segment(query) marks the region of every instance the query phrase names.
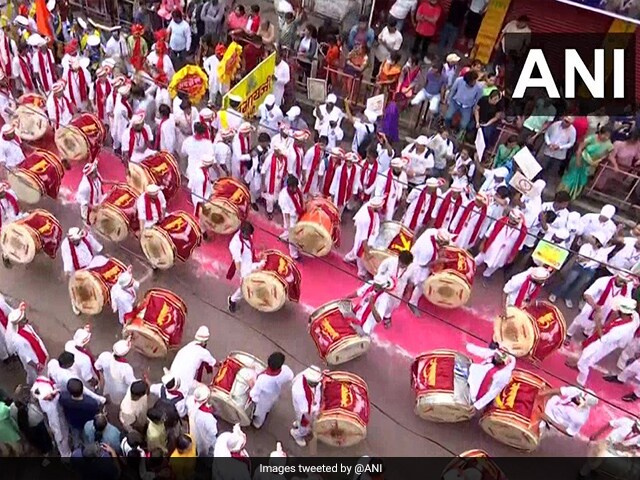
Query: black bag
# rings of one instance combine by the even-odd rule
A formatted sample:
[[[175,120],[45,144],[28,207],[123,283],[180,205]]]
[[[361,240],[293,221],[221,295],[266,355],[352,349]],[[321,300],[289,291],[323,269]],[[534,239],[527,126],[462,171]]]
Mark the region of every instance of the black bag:
[[[357,150],[359,155],[363,158],[366,156],[367,151],[369,147],[374,141],[376,137],[376,129],[374,125],[369,131],[369,127],[365,124],[365,128],[367,129],[367,133],[360,143]]]

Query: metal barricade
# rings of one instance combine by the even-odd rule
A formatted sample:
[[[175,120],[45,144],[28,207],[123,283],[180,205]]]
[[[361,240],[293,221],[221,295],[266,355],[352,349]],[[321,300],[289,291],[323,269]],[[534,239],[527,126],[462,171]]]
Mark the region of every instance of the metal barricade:
[[[587,197],[603,200],[614,203],[635,213],[636,214],[640,213],[640,176],[636,174],[616,169],[607,162],[601,164],[585,193]]]

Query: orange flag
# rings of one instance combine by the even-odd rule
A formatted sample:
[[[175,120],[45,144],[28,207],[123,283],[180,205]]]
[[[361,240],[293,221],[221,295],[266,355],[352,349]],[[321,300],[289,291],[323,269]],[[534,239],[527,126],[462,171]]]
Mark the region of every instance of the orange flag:
[[[35,0],[36,12],[36,20],[38,32],[42,35],[54,40],[54,36],[51,25],[51,15],[49,11],[46,6],[46,0]]]

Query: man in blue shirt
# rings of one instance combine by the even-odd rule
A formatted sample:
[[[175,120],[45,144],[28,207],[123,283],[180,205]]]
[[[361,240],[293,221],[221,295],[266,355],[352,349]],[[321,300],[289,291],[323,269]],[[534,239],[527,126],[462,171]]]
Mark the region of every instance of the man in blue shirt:
[[[85,424],[95,416],[100,410],[100,403],[96,400],[90,397],[83,395],[84,386],[79,379],[72,378],[67,383],[67,391],[61,392],[59,401],[71,430],[74,448],[80,444],[81,437],[80,436]]]
[[[445,125],[450,128],[452,119],[456,113],[460,112],[460,119],[459,126],[461,130],[465,130],[471,119],[474,108],[482,96],[482,87],[477,83],[478,76],[477,72],[472,70],[467,72],[464,76],[455,80],[448,96],[448,106],[445,118]]]
[[[366,15],[359,17],[359,22],[350,29],[347,41],[347,45],[350,52],[353,49],[357,43],[365,44],[366,43],[368,51],[370,51],[375,40],[375,33],[368,23],[368,17]]]

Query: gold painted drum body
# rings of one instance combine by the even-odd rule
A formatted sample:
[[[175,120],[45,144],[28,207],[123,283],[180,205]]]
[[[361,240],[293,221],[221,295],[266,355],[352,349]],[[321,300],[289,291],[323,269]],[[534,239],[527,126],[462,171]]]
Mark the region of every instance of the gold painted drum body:
[[[154,268],[169,269],[174,265],[176,258],[183,262],[189,258],[197,246],[201,245],[202,237],[202,232],[198,221],[189,213],[182,211],[176,211],[170,213],[161,221],[151,228],[145,230],[141,233],[140,240],[142,249],[146,257]]]
[[[293,302],[298,302],[300,298],[301,276],[300,272],[292,258],[277,250],[265,250],[260,256],[266,261],[263,268],[250,274],[243,279],[241,287],[244,299],[255,309],[265,312],[275,312],[283,307],[287,299]]]
[[[416,396],[415,412],[420,417],[429,421],[443,423],[450,423],[468,421],[473,415],[474,411],[472,407],[467,377],[471,360],[465,355],[452,350],[442,349],[424,353],[417,357],[411,365],[411,384]]]
[[[370,274],[375,275],[380,264],[386,259],[392,256],[397,256],[402,251],[410,251],[414,238],[413,232],[407,228],[402,223],[395,221],[387,221],[381,223],[378,236],[376,238],[373,247],[365,251],[362,259],[367,270]]]
[[[33,93],[28,93],[21,96],[18,100],[18,106],[15,112],[16,128],[16,135],[21,139],[25,141],[35,141],[39,140],[45,135],[49,125],[49,120],[46,111],[46,100],[43,96]]]
[[[316,197],[306,202],[305,207],[305,212],[300,218],[295,226],[291,228],[290,235],[291,241],[297,245],[301,250],[314,256],[321,257],[329,254],[334,244],[338,244],[340,239],[340,225],[341,219],[338,211],[331,200],[320,197]]]
[[[145,191],[146,187],[150,184],[154,184],[162,188],[166,200],[169,201],[177,192],[181,185],[181,176],[177,162],[171,153],[161,151],[147,157],[139,163],[129,162],[128,167],[129,168],[127,180],[128,184],[139,194]]]
[[[30,204],[35,204],[39,202],[44,194],[56,200],[65,172],[65,170],[59,158],[51,152],[37,148],[34,152],[30,153],[20,165],[8,173],[8,181],[12,188],[16,193],[20,201]]]
[[[368,351],[371,339],[367,336],[360,336],[351,326],[353,314],[350,300],[338,300],[326,304],[317,309],[310,315],[309,332],[317,348],[319,355],[328,365],[338,365],[349,361],[362,355]]]
[[[99,234],[109,240],[115,242],[120,242],[127,238],[130,232],[136,233],[139,229],[139,222],[136,203],[138,198],[138,193],[132,188],[125,184],[115,184],[107,194],[101,204],[91,211],[89,221]]]
[[[266,364],[253,355],[239,351],[233,351],[222,363],[210,387],[211,393],[211,401],[218,415],[231,424],[238,423],[242,426],[249,426],[252,420],[255,406],[250,397],[249,393],[258,375],[266,369]]]
[[[466,250],[449,246],[442,249],[441,258],[445,261],[434,266],[424,284],[423,288],[425,297],[433,304],[443,308],[451,309],[462,307],[468,302],[476,271],[476,264],[474,258]]]
[[[496,399],[489,405],[480,418],[480,425],[486,433],[498,441],[517,449],[525,451],[534,451],[539,444],[541,435],[540,426],[547,398],[539,396],[540,392],[551,387],[546,381],[537,375],[527,371],[514,369],[511,380]]]
[[[126,270],[126,266],[122,262],[117,259],[100,256],[95,256],[87,268],[74,272],[69,281],[69,291],[72,303],[81,313],[88,315],[98,315],[106,305],[110,303],[110,290],[117,281],[120,274]]]
[[[3,256],[15,263],[22,264],[27,264],[33,261],[37,253],[42,251],[51,258],[55,258],[62,241],[63,232],[59,221],[48,211],[41,209],[36,209],[25,216],[3,226],[0,237],[0,242]]]
[[[154,288],[147,291],[143,299],[130,314],[123,331],[123,336],[132,336],[132,346],[143,355],[150,358],[158,358],[165,357],[170,349],[178,348],[180,346],[187,315],[187,306],[181,298],[169,290],[158,288]]]
[[[92,161],[96,158],[105,142],[107,132],[103,124],[97,116],[91,113],[81,113],[73,118],[71,122],[66,126],[58,128],[55,133],[55,140],[56,146],[61,156],[68,161],[83,161],[88,162]]]
[[[314,424],[314,433],[321,442],[334,447],[349,447],[357,444],[366,438],[370,412],[370,404],[367,384],[363,379],[356,375],[347,372],[333,371],[324,375],[322,381],[322,396],[320,408],[317,418]]]
[[[511,353],[518,357],[527,357],[540,362],[559,349],[565,340],[566,332],[566,326],[563,314],[557,307],[550,303],[542,301],[531,304],[523,309],[511,306],[506,309],[506,317],[500,316],[494,321],[494,340]]]
[[[207,228],[218,234],[231,234],[235,232],[239,229],[241,222],[247,218],[249,209],[251,202],[251,197],[248,189],[242,182],[230,177],[224,177],[215,181],[212,193],[208,201],[203,204],[201,218]]]

